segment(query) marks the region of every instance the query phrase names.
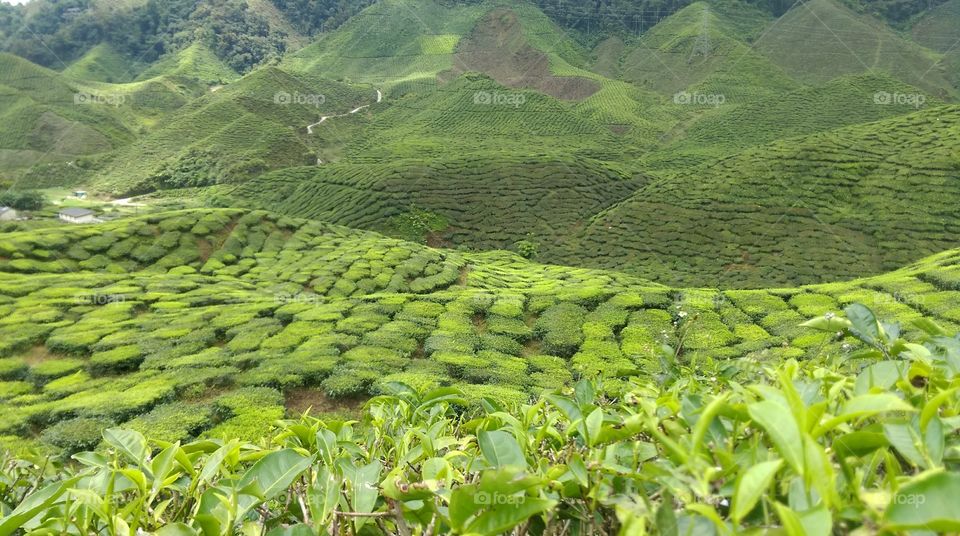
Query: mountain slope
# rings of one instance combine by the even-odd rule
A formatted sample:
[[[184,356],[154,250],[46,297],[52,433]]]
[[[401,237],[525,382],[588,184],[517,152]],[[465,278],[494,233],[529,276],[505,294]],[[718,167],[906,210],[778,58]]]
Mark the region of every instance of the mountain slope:
[[[570,64],[583,65],[585,52],[537,9],[522,3],[510,7],[499,7],[491,10],[479,21],[473,31],[460,42],[453,59],[453,68],[447,76],[455,76],[470,71],[486,73],[503,85],[519,89],[533,89],[563,100],[580,101],[597,92],[601,87],[593,75]]]
[[[621,61],[620,76],[627,81],[671,96],[681,91],[723,95],[728,103],[744,102],[760,96],[768,96],[796,88],[798,84],[778,67],[752,49],[745,39],[749,32],[745,28],[761,27],[768,23],[768,17],[760,11],[744,7],[731,13],[720,10],[705,2],[697,2],[668,17],[641,36],[638,44],[626,50]]]
[[[860,123],[866,123],[915,112],[921,107],[935,106],[938,102],[934,96],[925,95],[925,101],[912,105],[905,103],[878,103],[878,95],[916,95],[924,92],[887,75],[877,73],[842,77],[818,86],[806,86],[799,89],[737,105],[724,105],[701,115],[691,122],[681,125],[681,131],[674,135],[678,138],[657,153],[656,157],[676,158],[678,154],[725,155],[737,149],[768,143],[781,139],[800,136]]]
[[[384,0],[373,5],[353,17],[340,28],[301,50],[287,56],[282,63],[283,67],[293,72],[316,73],[328,78],[373,84],[386,90],[401,83],[434,85],[437,74],[453,67],[453,58],[456,47],[464,35],[470,32],[487,9],[481,5],[456,5],[442,4],[434,0],[417,1],[409,0]]]
[[[138,131],[157,119],[184,104],[191,95],[190,84],[175,84],[163,79],[142,83],[118,85],[75,80],[12,55],[0,54],[0,99],[4,100],[0,112],[0,170],[26,169],[55,162],[71,160],[77,157],[101,154],[125,146],[134,139]],[[59,166],[47,170],[52,181],[55,175],[64,171]]]
[[[934,7],[928,11],[915,22],[910,29],[912,37],[917,43],[930,49],[946,53],[955,50],[960,44],[960,0],[949,0]]]
[[[115,83],[128,82],[134,80],[136,66],[107,43],[101,43],[91,49],[83,56],[69,65],[62,73],[71,78],[82,80]]]
[[[196,79],[207,84],[226,83],[236,80],[239,75],[218,59],[212,51],[201,43],[197,42],[181,50],[169,54],[163,57],[139,74],[138,80],[145,80],[160,76]]]
[[[545,251],[559,248],[594,214],[626,198],[644,182],[643,177],[629,178],[598,162],[548,155],[502,154],[450,157],[429,160],[409,159],[380,164],[333,164],[314,169],[291,170],[265,175],[242,185],[231,194],[231,204],[265,209],[299,217],[307,217],[349,226],[396,233],[396,218],[408,213],[412,207],[439,215],[446,221],[446,228],[433,233],[435,243],[484,249],[509,249],[522,239],[536,240]]]
[[[879,70],[885,71],[907,83],[921,88],[941,98],[956,97],[957,90],[936,67],[938,58],[936,54],[904,39],[883,24],[867,16],[857,14],[833,0],[812,0],[799,3],[774,24],[757,43],[757,49],[797,79],[813,83],[821,83],[840,76]]]
[[[188,186],[198,186],[241,180],[270,169],[316,163],[317,157],[306,143],[307,125],[316,122],[322,114],[348,110],[375,97],[375,92],[306,76],[293,76],[271,66],[256,71],[236,82],[193,101],[164,120],[156,129],[116,154],[107,169],[94,178],[92,186],[99,190],[118,194]]]
[[[960,194],[960,137],[960,107],[947,105],[900,117],[761,146],[647,186],[627,201],[594,218],[578,243],[563,256],[546,258],[553,262],[578,262],[584,266],[620,266],[658,281],[680,284],[733,287],[751,287],[815,282],[877,273],[954,246],[960,223],[954,198]]]

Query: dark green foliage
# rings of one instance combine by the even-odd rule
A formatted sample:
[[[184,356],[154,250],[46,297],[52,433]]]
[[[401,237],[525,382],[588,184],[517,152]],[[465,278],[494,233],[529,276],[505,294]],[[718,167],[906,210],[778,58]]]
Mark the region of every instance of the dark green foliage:
[[[567,303],[563,303],[551,307],[544,311],[536,323],[535,330],[543,339],[543,349],[550,354],[566,357],[572,356],[584,339],[582,328],[586,311],[580,306]]]
[[[319,32],[332,30],[339,26],[351,16],[374,2],[376,0],[271,0],[286,16],[293,26],[301,33],[308,35],[313,35]]]
[[[46,203],[46,199],[42,193],[34,191],[5,191],[0,196],[0,206],[4,206],[11,207],[18,210],[34,211],[42,209]]]
[[[268,19],[251,9],[246,2],[234,0],[207,0],[200,2],[189,0],[148,0],[142,5],[109,10],[93,6],[97,3],[89,0],[71,0],[67,1],[37,0],[27,14],[10,9],[6,17],[0,17],[0,32],[8,37],[4,40],[4,49],[46,66],[59,67],[61,62],[76,59],[84,52],[102,42],[109,43],[126,57],[148,62],[156,60],[165,52],[187,47],[195,39],[199,38],[234,69],[244,72],[269,59],[279,56],[286,48],[282,30],[272,27]],[[30,32],[19,31],[24,24]]]
[[[439,215],[420,209],[415,206],[411,206],[407,212],[395,217],[393,225],[399,237],[408,240],[418,242],[423,242],[428,234],[439,233],[448,227],[449,223],[445,218]]]

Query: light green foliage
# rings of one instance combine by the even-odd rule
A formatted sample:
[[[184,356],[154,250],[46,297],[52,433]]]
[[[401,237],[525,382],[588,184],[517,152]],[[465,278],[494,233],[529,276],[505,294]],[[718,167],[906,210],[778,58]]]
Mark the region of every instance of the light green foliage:
[[[832,335],[838,330],[859,343],[872,368],[820,354],[804,361],[787,360],[775,366],[751,370],[746,363],[702,363],[695,367],[673,363],[683,374],[640,376],[610,386],[581,380],[571,388],[559,386],[535,400],[489,384],[417,389],[395,381],[380,382],[381,395],[368,400],[358,421],[302,416],[261,429],[266,436],[255,444],[231,439],[175,445],[125,428],[104,429],[101,453],[78,456],[78,464],[62,466],[55,460],[0,458],[6,466],[22,472],[11,487],[0,488],[0,502],[27,491],[30,516],[15,510],[0,520],[0,528],[19,529],[37,515],[40,522],[69,524],[86,534],[120,523],[149,532],[174,522],[183,532],[228,531],[255,510],[265,531],[291,524],[306,532],[338,527],[333,533],[415,531],[431,526],[442,533],[497,535],[524,525],[602,535],[621,534],[629,528],[663,528],[665,521],[712,531],[796,530],[804,534],[867,529],[893,533],[932,529],[949,534],[960,522],[950,499],[960,488],[954,427],[958,412],[956,347],[935,324],[926,323],[918,340],[902,340],[866,306],[849,306],[843,316],[820,316],[803,327]],[[212,405],[231,419],[280,402],[277,391],[254,388],[221,397]],[[62,422],[43,433],[53,443],[69,447],[100,442],[83,419]],[[110,516],[75,498],[86,491],[71,484],[90,475],[95,498],[116,501],[119,513]],[[541,373],[564,368],[564,359],[542,355],[530,360]],[[116,490],[108,484],[111,474],[146,482],[141,488]],[[164,406],[144,417],[158,423],[189,408]],[[150,514],[158,503],[171,506],[170,516],[160,521]],[[223,501],[202,501],[209,493],[221,494]],[[55,474],[32,469],[53,463]],[[198,510],[180,506],[196,502]],[[713,486],[719,478],[730,485]],[[569,512],[558,520],[555,511]]]
[[[532,264],[511,254],[479,254],[437,250],[324,224],[236,210],[202,210],[158,214],[98,226],[4,235],[0,247],[10,255],[34,256],[38,250],[69,242],[94,251],[110,247],[100,237],[127,237],[135,246],[117,257],[129,263],[122,274],[88,269],[66,273],[24,273],[7,264],[0,271],[4,333],[26,337],[0,358],[0,431],[68,449],[89,448],[91,423],[121,423],[165,441],[235,437],[253,441],[271,434],[272,426],[289,413],[286,398],[306,389],[324,396],[325,404],[350,407],[372,396],[393,392],[396,380],[425,389],[457,387],[469,412],[504,403],[509,408],[587,377],[599,383],[612,400],[646,395],[685,420],[652,429],[672,434],[684,428],[691,401],[662,404],[678,381],[702,381],[696,389],[721,389],[724,381],[778,383],[779,379],[757,380],[788,359],[803,359],[804,374],[821,379],[818,389],[856,389],[857,394],[869,393],[870,381],[894,388],[880,368],[858,376],[866,345],[851,335],[837,337],[838,326],[822,333],[799,325],[810,316],[838,311],[856,301],[869,301],[880,314],[913,322],[929,316],[954,330],[957,254],[942,254],[888,275],[851,282],[771,291],[673,290],[624,274]],[[205,240],[204,256],[176,274],[155,267],[163,261],[136,260],[133,251],[147,243],[168,252]],[[902,332],[925,341],[927,325],[917,324]],[[734,481],[745,464],[737,463],[727,480]],[[757,523],[752,508],[739,522]],[[747,425],[727,423],[728,434]],[[88,447],[68,441],[75,433]],[[753,391],[737,390],[737,396],[750,398]],[[271,241],[274,233],[285,234],[286,240]],[[436,278],[450,268],[454,278]],[[724,419],[744,414],[727,410]]]

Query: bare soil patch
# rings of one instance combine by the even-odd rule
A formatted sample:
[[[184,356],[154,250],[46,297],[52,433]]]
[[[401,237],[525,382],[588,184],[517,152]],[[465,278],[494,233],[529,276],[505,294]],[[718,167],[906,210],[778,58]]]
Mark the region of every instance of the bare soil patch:
[[[311,415],[328,414],[341,414],[345,416],[354,416],[359,414],[366,399],[361,398],[347,399],[331,399],[320,390],[306,388],[293,390],[287,393],[285,406],[289,415],[299,416],[309,410]]]
[[[551,74],[548,55],[532,46],[524,36],[521,24],[515,12],[506,8],[499,8],[489,13],[460,45],[454,56],[454,68],[443,77],[452,78],[469,71],[484,72],[506,87],[533,89],[563,100],[578,101],[585,99],[600,90],[600,85],[592,80],[580,77],[559,77]]]

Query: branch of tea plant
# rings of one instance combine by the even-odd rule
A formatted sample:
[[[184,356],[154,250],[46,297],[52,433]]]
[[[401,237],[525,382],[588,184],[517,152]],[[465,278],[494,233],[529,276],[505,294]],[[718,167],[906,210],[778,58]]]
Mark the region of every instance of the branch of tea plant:
[[[389,517],[393,515],[391,512],[372,512],[368,513],[358,512],[352,512],[336,511],[335,515],[351,518],[361,518],[365,517],[374,518],[380,518]]]
[[[411,532],[404,519],[402,510],[398,503],[393,499],[387,499],[388,506],[393,512],[396,519],[396,523],[397,531],[400,536],[410,536]]]
[[[438,518],[438,514],[435,510],[429,523],[424,532],[424,536],[433,536],[435,531]]]
[[[46,469],[49,459],[44,457],[43,465],[39,466],[39,471],[35,474],[37,475],[32,486],[26,490],[19,500],[13,504],[20,504],[29,496],[37,490],[43,481],[42,476]],[[23,477],[22,473],[12,485],[11,488],[15,489],[16,485]],[[11,463],[11,470],[12,472],[13,463]]]
[[[311,520],[309,510],[306,505],[304,499],[304,487],[298,486],[296,491],[298,503],[302,512],[303,520],[304,525],[311,525]]]

